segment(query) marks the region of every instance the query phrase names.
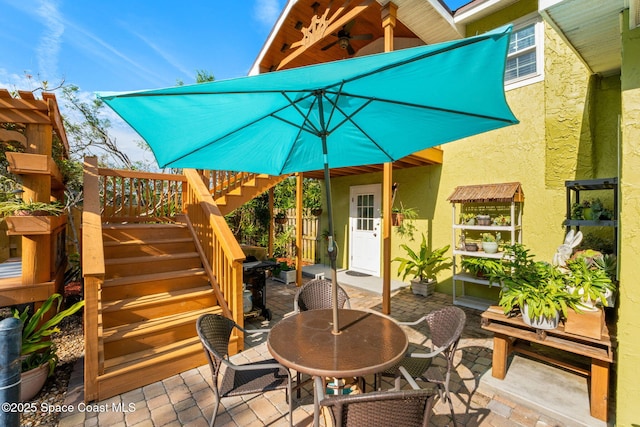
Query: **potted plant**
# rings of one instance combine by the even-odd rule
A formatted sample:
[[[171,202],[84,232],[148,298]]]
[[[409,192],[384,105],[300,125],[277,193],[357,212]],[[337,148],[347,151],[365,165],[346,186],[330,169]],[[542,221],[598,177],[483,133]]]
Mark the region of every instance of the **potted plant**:
[[[498,245],[501,237],[500,232],[495,235],[491,233],[482,233],[482,245],[484,252],[490,254],[497,253],[498,249]]]
[[[296,283],[296,270],[294,265],[290,264],[286,261],[279,261],[274,270],[274,278],[286,284],[291,283]]]
[[[503,215],[501,214],[495,217],[494,217],[492,221],[494,226],[507,226],[511,225],[511,217],[508,215]]]
[[[497,259],[487,258],[469,256],[463,258],[461,262],[461,268],[474,276],[481,278],[488,278],[504,269],[502,260]]]
[[[59,202],[46,203],[44,202],[26,202],[19,199],[17,200],[11,200],[0,203],[0,216],[57,216],[63,213],[65,207]]]
[[[418,218],[418,211],[414,208],[406,208],[400,201],[400,208],[392,208],[392,225],[396,228],[396,232],[402,237],[406,237],[413,241],[416,228],[413,221]]]
[[[589,310],[594,310],[597,303],[607,306],[612,302],[611,297],[615,289],[615,285],[606,269],[615,269],[615,263],[612,263],[609,257],[606,261],[603,255],[595,251],[583,251],[575,254],[566,264],[569,271],[565,276],[567,286],[572,293],[580,298],[582,308]]]
[[[482,214],[480,214],[476,216],[476,221],[478,225],[483,226],[487,226],[491,225],[491,219],[490,215]]]
[[[460,224],[469,225],[475,225],[476,217],[477,216],[473,213],[469,212],[465,213],[461,213],[460,216]]]
[[[500,283],[501,287],[499,304],[506,315],[516,315],[521,312],[523,321],[527,324],[538,329],[552,329],[556,328],[561,318],[566,318],[568,308],[576,309],[580,298],[570,293],[566,289],[562,271],[556,266],[540,261],[534,261],[528,250],[521,243],[505,247],[505,260],[504,269],[492,275],[491,279]]]
[[[56,293],[51,295],[31,316],[28,305],[21,313],[18,309],[13,309],[13,316],[21,320],[23,324],[21,354],[21,378],[22,382],[21,393],[21,401],[31,400],[42,388],[48,376],[52,375],[58,359],[55,350],[55,344],[49,339],[52,334],[60,331],[57,325],[65,318],[75,313],[84,306],[84,301],[77,302],[67,309],[60,311],[61,304],[63,299],[61,295]],[[56,304],[55,313],[51,318],[46,320],[50,311]]]
[[[274,220],[276,224],[286,224],[287,220],[286,213],[282,211],[279,212],[274,215]]]
[[[402,279],[405,280],[407,276],[414,276],[411,280],[411,286],[413,293],[425,296],[431,295],[435,291],[435,287],[437,283],[437,274],[442,271],[449,269],[452,265],[450,259],[444,255],[449,249],[449,245],[431,251],[427,246],[425,234],[422,234],[422,240],[419,251],[417,253],[405,244],[399,245],[407,254],[407,258],[397,257],[392,260],[394,262],[399,262],[398,275],[402,274]]]

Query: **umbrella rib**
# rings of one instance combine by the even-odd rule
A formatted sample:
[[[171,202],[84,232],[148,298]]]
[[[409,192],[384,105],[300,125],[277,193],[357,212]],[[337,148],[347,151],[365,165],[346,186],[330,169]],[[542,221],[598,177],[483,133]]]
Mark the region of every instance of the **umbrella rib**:
[[[437,111],[466,116],[499,121],[509,123],[513,123],[513,121],[499,117],[476,113],[472,112],[455,110],[446,108],[400,101],[392,100],[381,98],[373,98],[355,94],[343,93],[343,95],[353,98],[363,99],[369,101],[367,104],[374,101],[384,103],[399,105],[421,109]]]

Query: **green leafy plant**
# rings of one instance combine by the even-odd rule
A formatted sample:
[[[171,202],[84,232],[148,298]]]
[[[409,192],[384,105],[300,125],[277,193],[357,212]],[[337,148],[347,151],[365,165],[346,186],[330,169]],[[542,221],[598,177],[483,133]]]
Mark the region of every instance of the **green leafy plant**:
[[[579,297],[566,291],[564,273],[557,267],[545,262],[533,260],[533,255],[529,254],[529,250],[520,244],[505,246],[505,269],[491,276],[491,280],[501,283],[501,288],[499,304],[503,309],[505,314],[514,315],[523,310],[525,303],[528,307],[528,315],[531,320],[541,318],[553,318],[560,313],[561,318],[566,318],[568,308],[578,309]]]
[[[508,215],[502,215],[502,214],[494,217],[492,221],[494,226],[507,226],[511,224],[511,217]]]
[[[47,215],[56,216],[62,214],[64,211],[64,206],[58,202],[47,203],[43,202],[27,202],[17,199],[0,202],[0,216],[19,215]]]
[[[465,213],[461,213],[460,216],[460,224],[464,224],[471,225],[475,224],[475,220],[476,214],[474,213],[469,212]],[[473,219],[473,224],[469,222]]]
[[[600,302],[607,307],[607,299],[606,297],[607,291],[612,292],[615,290],[615,286],[605,270],[596,262],[589,264],[585,258],[575,258],[567,262],[567,266],[570,271],[565,277],[567,286],[573,289],[573,293],[584,301],[593,303]]]
[[[397,257],[392,260],[394,262],[399,262],[398,275],[402,274],[403,281],[408,275],[421,281],[426,281],[435,280],[438,273],[448,269],[452,266],[452,262],[444,255],[450,249],[449,245],[443,247],[432,251],[427,247],[426,238],[423,233],[419,253],[412,250],[408,245],[404,244],[399,246],[407,253],[407,258]]]
[[[496,233],[495,235],[492,233],[482,233],[482,241],[485,242],[499,242],[501,239],[501,235],[500,233]]]
[[[392,224],[395,226],[395,230],[398,235],[402,237],[409,238],[410,240],[414,240],[414,232],[416,231],[416,227],[413,221],[418,218],[418,213],[417,209],[411,207],[407,208],[400,201],[400,208],[392,208],[392,216],[396,218],[392,220]]]
[[[462,259],[461,263],[461,267],[473,275],[480,277],[491,277],[491,275],[500,273],[504,268],[502,260],[489,258],[475,257],[468,256]]]
[[[29,313],[30,306],[28,306],[21,312],[15,308],[12,312],[13,317],[20,319],[23,325],[21,354],[22,358],[22,373],[45,363],[49,363],[49,375],[52,374],[57,362],[57,357],[55,353],[55,344],[48,338],[53,334],[60,331],[57,325],[65,318],[75,313],[84,306],[84,301],[79,301],[61,312],[60,309],[63,298],[60,294],[54,293],[42,305],[42,306],[31,315]],[[56,313],[48,320],[42,320],[56,304]]]

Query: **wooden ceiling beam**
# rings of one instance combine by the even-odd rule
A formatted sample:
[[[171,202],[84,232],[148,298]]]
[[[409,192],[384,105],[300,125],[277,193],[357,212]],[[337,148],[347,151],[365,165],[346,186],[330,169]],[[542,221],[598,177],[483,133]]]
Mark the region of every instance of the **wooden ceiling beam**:
[[[310,26],[302,29],[303,38],[299,41],[292,44],[291,48],[299,47],[296,50],[284,58],[278,65],[276,69],[279,70],[285,66],[308,49],[320,41],[324,39],[326,34],[330,34],[338,31],[345,25],[366,10],[374,0],[364,0],[358,5],[353,8],[340,17],[337,16],[343,13],[348,6],[351,0],[347,0],[329,19],[326,18],[331,6],[328,7],[322,17],[313,16]]]

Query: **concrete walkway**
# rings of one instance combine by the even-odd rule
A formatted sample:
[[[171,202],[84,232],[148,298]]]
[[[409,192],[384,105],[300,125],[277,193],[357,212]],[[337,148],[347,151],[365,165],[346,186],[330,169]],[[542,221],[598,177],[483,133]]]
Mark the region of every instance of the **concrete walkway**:
[[[92,403],[87,409],[83,407],[81,362],[71,381],[66,403],[74,411],[61,414],[59,427],[84,426],[138,426],[207,426],[213,409],[213,394],[210,388],[211,377],[209,367],[203,366],[101,402]],[[482,378],[490,372],[492,353],[492,336],[480,328],[480,312],[466,308],[467,322],[456,356],[456,372],[450,381],[458,426],[504,427],[515,426],[535,427],[556,426],[600,426],[606,424],[580,413],[585,422],[564,416],[553,417],[527,400],[506,398],[497,390],[481,386]],[[259,426],[287,426],[285,394],[277,391],[260,395],[224,399],[215,425],[244,427]],[[413,295],[409,288],[402,288],[392,294],[392,316],[401,321],[415,320],[426,313],[451,303],[451,296],[441,294],[425,297]],[[269,323],[260,318],[245,320],[248,328],[270,327],[292,310],[296,286],[267,280],[267,307],[272,311],[273,319]],[[270,357],[265,342],[266,336],[258,335],[245,337],[245,351],[233,357],[237,363]],[[381,310],[381,298],[379,294],[361,288],[343,285],[351,299],[351,307]],[[299,400],[294,400],[293,420],[296,426],[310,426],[313,418],[313,396],[308,389]],[[428,340],[426,328],[406,328],[412,348],[420,349]],[[452,425],[447,404],[440,401],[435,406],[434,426]],[[585,408],[572,407],[570,402],[567,413]],[[373,377],[366,379],[371,386]],[[382,388],[390,388],[390,382]]]

